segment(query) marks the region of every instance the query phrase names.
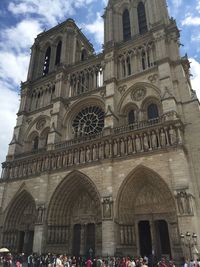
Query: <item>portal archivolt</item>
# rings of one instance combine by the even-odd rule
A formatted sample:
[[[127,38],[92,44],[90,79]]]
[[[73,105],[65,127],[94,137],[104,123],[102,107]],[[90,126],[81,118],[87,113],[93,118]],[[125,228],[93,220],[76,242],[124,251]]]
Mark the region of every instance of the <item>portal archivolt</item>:
[[[8,209],[4,224],[5,226],[3,230],[3,245],[9,248],[14,251],[29,253],[32,252],[33,241],[34,233],[34,227],[36,219],[36,207],[35,202],[32,196],[25,189],[15,196]]]
[[[101,245],[101,204],[99,195],[96,187],[92,181],[85,175],[79,172],[74,171],[63,180],[56,190],[52,198],[48,209],[47,222],[47,244],[48,250],[56,250],[55,245],[59,244],[60,250],[66,251],[67,247],[69,249],[68,253],[78,255],[86,255],[91,247],[93,251],[97,251],[100,249],[99,245]]]
[[[161,256],[163,254],[167,254],[171,257],[171,247],[169,235],[172,230],[174,234],[172,241],[173,243],[174,238],[178,239],[178,231],[175,200],[168,186],[158,174],[151,170],[143,166],[140,166],[128,176],[122,184],[117,199],[117,217],[119,229],[119,239],[118,250],[122,253],[127,253],[128,247],[138,255],[145,255],[150,256],[153,250],[157,256]],[[173,230],[171,228],[173,224]]]

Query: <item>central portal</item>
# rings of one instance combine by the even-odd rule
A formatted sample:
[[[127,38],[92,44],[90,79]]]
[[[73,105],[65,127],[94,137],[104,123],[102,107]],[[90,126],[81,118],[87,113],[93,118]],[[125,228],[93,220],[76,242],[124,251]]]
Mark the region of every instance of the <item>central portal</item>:
[[[73,237],[73,255],[76,256],[84,255],[91,256],[95,254],[95,224],[89,224],[85,225],[77,224],[75,226],[74,224]]]
[[[160,258],[161,257],[165,255],[166,256],[171,257],[171,251],[169,235],[167,222],[164,220],[160,220],[152,221],[150,224],[150,221],[146,220],[144,221],[140,221],[138,224],[139,243],[140,249],[140,254],[142,257],[147,256],[155,255]]]
[[[144,257],[144,256],[148,256],[152,254],[152,241],[150,229],[150,225],[149,221],[140,221],[138,227],[139,225],[139,235],[140,251],[140,255]]]

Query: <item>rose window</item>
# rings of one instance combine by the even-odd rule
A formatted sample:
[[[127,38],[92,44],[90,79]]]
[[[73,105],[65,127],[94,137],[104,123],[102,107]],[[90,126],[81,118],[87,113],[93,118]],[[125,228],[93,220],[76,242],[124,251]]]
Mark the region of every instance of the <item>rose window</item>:
[[[75,118],[72,125],[74,132],[77,137],[87,135],[100,133],[103,130],[104,126],[104,111],[99,107],[94,106],[90,106],[90,107],[85,108],[79,112],[77,116]]]

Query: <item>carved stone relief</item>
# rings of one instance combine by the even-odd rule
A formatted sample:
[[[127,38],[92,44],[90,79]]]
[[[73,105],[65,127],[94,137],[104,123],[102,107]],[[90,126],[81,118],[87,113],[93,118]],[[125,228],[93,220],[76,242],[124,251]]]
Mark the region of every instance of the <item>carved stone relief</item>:
[[[110,197],[104,197],[102,201],[103,211],[103,219],[112,219],[112,198]]]
[[[142,87],[140,87],[136,89],[132,92],[131,96],[132,100],[136,101],[140,101],[144,99],[146,95],[146,88]]]
[[[187,193],[188,192],[182,191],[181,191],[177,193],[176,197],[177,201],[177,205],[178,211],[180,215],[193,215],[192,200],[192,195]]]

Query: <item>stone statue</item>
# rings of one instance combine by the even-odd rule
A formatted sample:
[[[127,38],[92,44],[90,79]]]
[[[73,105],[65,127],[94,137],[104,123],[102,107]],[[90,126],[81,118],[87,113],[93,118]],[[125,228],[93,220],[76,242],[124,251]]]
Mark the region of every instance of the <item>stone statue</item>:
[[[146,151],[150,150],[149,149],[149,146],[148,137],[144,132],[143,143],[145,152]]]
[[[101,143],[99,145],[99,157],[100,159],[104,159],[104,145],[105,144]]]
[[[85,162],[84,155],[84,149],[82,148],[80,148],[80,153],[79,151],[80,155],[80,163],[84,163]]]
[[[91,147],[87,146],[86,151],[86,162],[89,162],[90,160],[90,148]]]
[[[161,129],[160,138],[161,147],[165,147],[166,145],[166,137],[165,133],[163,129]]]
[[[78,150],[76,148],[74,151],[74,164],[78,164]]]
[[[133,150],[133,146],[132,139],[129,135],[128,140],[128,154],[132,154]]]
[[[113,153],[115,157],[118,156],[118,145],[117,140],[114,140],[113,145]]]
[[[141,152],[141,143],[140,139],[138,135],[136,135],[135,143],[136,145],[136,152]]]
[[[111,203],[109,198],[105,198],[107,199],[104,199],[103,204],[103,217],[107,219],[110,218],[111,218]]]
[[[121,155],[124,155],[125,153],[125,144],[124,139],[121,139],[120,141]]]
[[[94,143],[92,150],[93,161],[94,161],[98,160],[97,155],[97,149],[95,144]]]
[[[154,131],[152,131],[151,137],[152,145],[152,149],[156,149],[157,147],[157,137]]]
[[[38,212],[37,217],[37,223],[42,223],[43,222],[43,218],[44,208],[40,206],[38,209],[37,214]]]
[[[110,150],[109,143],[110,142],[106,141],[105,146],[105,157],[108,158],[109,158],[110,154]]]
[[[170,143],[171,145],[175,145],[177,142],[176,132],[175,131],[172,126],[170,126],[169,133]]]

